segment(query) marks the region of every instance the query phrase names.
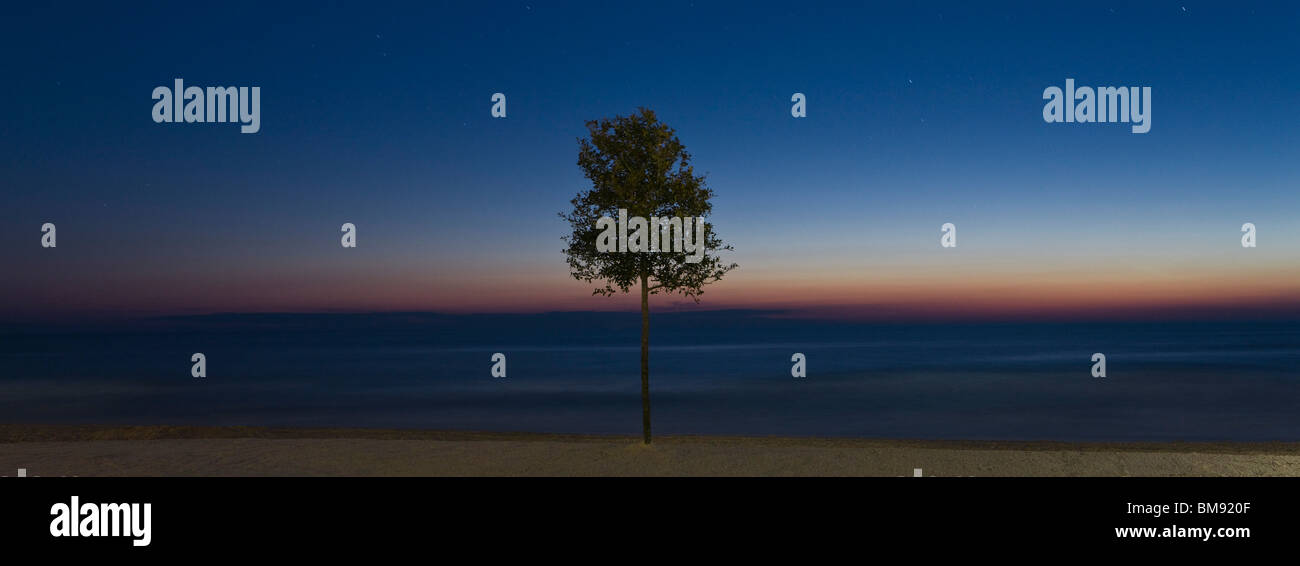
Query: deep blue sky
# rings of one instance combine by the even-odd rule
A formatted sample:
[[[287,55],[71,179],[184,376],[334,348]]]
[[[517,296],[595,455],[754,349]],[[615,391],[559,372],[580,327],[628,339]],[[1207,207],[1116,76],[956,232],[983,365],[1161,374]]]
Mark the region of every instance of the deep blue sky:
[[[539,310],[592,307],[586,285],[569,281],[558,248],[565,229],[556,215],[585,184],[574,162],[584,121],[649,107],[674,126],[717,192],[714,223],[743,266],[717,294],[727,307],[797,304],[788,297],[823,293],[851,303],[850,287],[890,289],[881,273],[913,282],[953,268],[991,293],[1010,293],[1002,281],[1068,281],[1073,269],[1104,272],[1127,293],[1147,283],[1161,289],[1191,278],[1200,300],[1236,272],[1268,283],[1232,300],[1275,295],[1300,261],[1300,147],[1295,109],[1300,101],[1300,7],[1293,3],[943,3],[883,7],[763,2],[421,3],[294,8],[227,3],[11,7],[0,43],[4,50],[0,158],[4,203],[0,223],[7,275],[0,284],[0,316],[37,316],[49,313],[396,309]],[[1125,125],[1044,124],[1041,91],[1069,77],[1084,85],[1152,86],[1155,95],[1151,133],[1134,136]],[[195,86],[262,86],[262,131],[242,136],[235,125],[154,124],[150,91],[178,77]],[[958,222],[965,256],[936,259],[939,223]],[[1261,248],[1242,261],[1235,234],[1245,220],[1261,225]],[[336,243],[343,221],[360,226],[360,247],[345,256]],[[41,222],[59,224],[58,256],[36,246]],[[791,119],[789,97],[795,91],[808,95],[808,118]],[[508,119],[488,116],[494,91],[508,95]]]

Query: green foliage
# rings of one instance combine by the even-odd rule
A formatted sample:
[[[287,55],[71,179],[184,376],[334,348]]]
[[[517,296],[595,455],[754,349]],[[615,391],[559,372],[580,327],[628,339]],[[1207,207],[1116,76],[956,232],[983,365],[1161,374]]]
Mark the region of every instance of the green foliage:
[[[698,301],[705,284],[718,280],[737,264],[723,264],[716,252],[733,249],[716,236],[711,225],[706,225],[703,259],[696,263],[687,262],[685,252],[629,253],[603,253],[598,251],[596,221],[603,216],[617,218],[619,208],[627,209],[629,217],[709,217],[713,191],[706,186],[704,175],[695,175],[690,156],[672,128],[658,121],[653,111],[642,108],[632,115],[586,122],[590,138],[580,140],[578,164],[592,184],[592,188],[581,192],[572,200],[573,211],[559,214],[569,222],[573,233],[563,238],[567,245],[564,251],[574,279],[601,284],[592,294],[607,295],[626,291],[646,278],[651,294],[677,292]]]

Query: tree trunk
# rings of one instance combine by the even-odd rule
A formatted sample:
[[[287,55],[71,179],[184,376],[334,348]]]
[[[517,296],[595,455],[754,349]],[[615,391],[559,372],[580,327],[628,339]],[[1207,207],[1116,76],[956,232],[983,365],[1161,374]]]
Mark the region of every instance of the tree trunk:
[[[651,441],[650,393],[649,386],[649,306],[648,302],[649,292],[647,275],[641,275],[641,392],[643,415],[643,430],[644,444],[649,445]]]

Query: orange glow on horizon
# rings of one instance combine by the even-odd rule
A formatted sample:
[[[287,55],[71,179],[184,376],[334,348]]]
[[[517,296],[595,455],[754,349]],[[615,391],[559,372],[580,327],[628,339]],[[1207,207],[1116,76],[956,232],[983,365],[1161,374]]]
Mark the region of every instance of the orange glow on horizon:
[[[1202,312],[1272,314],[1300,313],[1300,268],[1218,270],[1168,269],[1102,274],[1079,269],[1021,269],[1015,274],[913,268],[903,271],[785,274],[774,272],[736,272],[723,281],[707,286],[699,304],[679,295],[652,296],[653,311],[741,309],[784,310],[791,316],[823,318],[898,319],[1101,318],[1119,316],[1177,315]],[[552,271],[527,278],[509,272],[498,276],[431,276],[417,272],[393,273],[379,280],[364,273],[225,277],[212,279],[159,281],[104,280],[95,291],[60,291],[58,286],[31,292],[37,298],[26,306],[36,313],[93,313],[131,315],[202,314],[217,312],[364,312],[429,311],[462,314],[481,312],[630,311],[640,307],[637,293],[612,297],[592,296],[593,285],[571,279],[563,271]]]

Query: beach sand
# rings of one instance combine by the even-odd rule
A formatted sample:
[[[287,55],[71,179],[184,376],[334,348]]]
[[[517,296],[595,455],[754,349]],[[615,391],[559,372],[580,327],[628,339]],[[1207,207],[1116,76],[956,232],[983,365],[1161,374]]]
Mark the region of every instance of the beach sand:
[[[1300,476],[1300,443],[1067,443],[686,436],[658,436],[651,447],[642,445],[638,437],[361,429],[306,429],[231,427],[0,425],[0,476],[15,476],[21,467],[30,476],[842,476],[913,476],[917,467],[926,476]]]

